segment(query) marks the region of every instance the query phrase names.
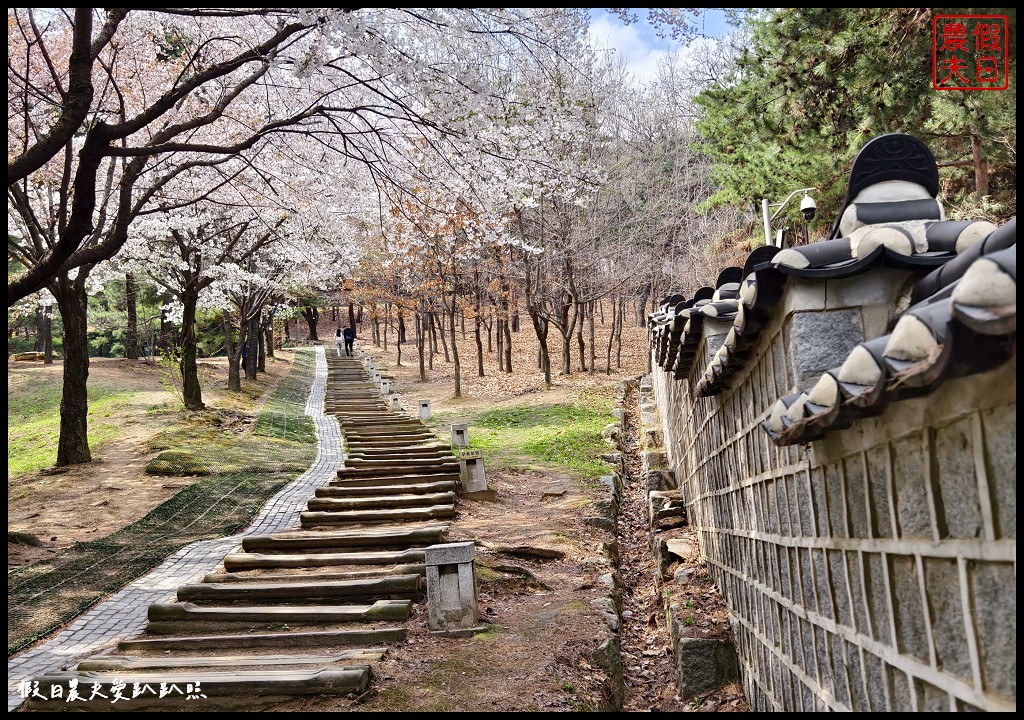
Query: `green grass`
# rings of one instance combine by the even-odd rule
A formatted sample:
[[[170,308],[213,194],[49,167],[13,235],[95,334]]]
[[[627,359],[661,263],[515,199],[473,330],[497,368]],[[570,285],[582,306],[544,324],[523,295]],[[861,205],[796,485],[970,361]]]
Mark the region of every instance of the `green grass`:
[[[458,417],[469,423],[469,448],[482,450],[487,467],[514,469],[559,469],[581,479],[593,479],[610,472],[611,466],[599,457],[610,449],[601,436],[604,427],[615,419],[611,413],[613,402],[609,394],[592,391],[578,394],[568,403],[514,406],[486,411],[467,417],[463,414]],[[451,413],[435,414],[429,423],[443,439],[451,422],[458,420]]]
[[[270,495],[305,470],[316,456],[315,425],[288,422],[287,430],[281,418],[297,418],[304,412],[305,400],[312,382],[315,357],[311,350],[301,350],[290,373],[269,396],[255,423],[248,415],[231,410],[210,410],[182,419],[180,413],[169,410],[168,427],[151,442],[151,448],[163,451],[148,469],[155,474],[204,475],[136,521],[103,538],[77,544],[51,558],[8,572],[8,656],[61,626],[90,605],[148,571],[179,548],[196,540],[227,536],[249,523]],[[18,400],[20,416],[28,416],[33,408],[41,414],[60,395],[52,392],[24,393],[33,399],[23,404]],[[118,395],[103,396],[101,387],[101,398],[93,404],[90,391],[91,412],[100,418],[117,411]],[[43,466],[50,465],[55,450],[50,446]],[[266,434],[255,433],[262,420]],[[90,439],[96,438],[96,431],[90,425]]]
[[[15,402],[9,396],[8,419],[8,476],[37,472],[54,465],[59,434],[61,389],[59,385],[37,384],[20,388]],[[133,394],[102,386],[89,386],[88,391],[88,427],[90,447],[94,452],[100,449],[104,443],[114,440],[117,434],[116,426],[103,420],[120,411],[131,399]]]

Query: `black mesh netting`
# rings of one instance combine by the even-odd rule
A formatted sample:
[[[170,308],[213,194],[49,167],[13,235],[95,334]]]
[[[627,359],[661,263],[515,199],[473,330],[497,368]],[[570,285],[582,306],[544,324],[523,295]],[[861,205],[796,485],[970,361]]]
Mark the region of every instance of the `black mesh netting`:
[[[172,469],[176,452],[189,458],[189,463],[197,463],[206,471],[197,473],[193,464],[181,463],[182,474],[205,475],[136,522],[104,538],[77,544],[54,558],[11,571],[8,576],[8,656],[67,623],[80,612],[144,574],[180,548],[195,541],[227,536],[248,524],[273,492],[305,470],[315,457],[315,426],[304,410],[316,363],[313,349],[297,350],[294,365],[266,402],[252,431],[204,452],[201,445],[166,450]],[[234,456],[244,456],[245,463],[232,462]]]

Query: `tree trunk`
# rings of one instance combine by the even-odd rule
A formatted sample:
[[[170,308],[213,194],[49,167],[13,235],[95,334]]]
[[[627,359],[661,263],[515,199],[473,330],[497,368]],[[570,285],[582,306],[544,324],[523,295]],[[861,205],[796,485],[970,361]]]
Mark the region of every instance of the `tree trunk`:
[[[45,340],[45,308],[41,305],[36,308],[34,317],[35,331],[36,331],[33,349],[36,352],[42,352]]]
[[[405,340],[405,331],[404,318],[401,309],[398,309],[398,316],[397,339],[396,346],[397,354],[396,361],[396,366],[401,367],[402,365],[402,345]]]
[[[160,326],[158,346],[162,355],[166,354],[171,349],[173,342],[173,326],[167,321],[166,310],[162,308],[160,315]]]
[[[418,312],[417,317],[416,337],[419,366],[420,380],[425,383],[428,379],[425,365],[426,329],[426,316],[424,312]]]
[[[579,356],[579,372],[587,372],[586,353],[586,346],[583,335],[583,323],[578,321],[577,320],[576,329],[576,338]]]
[[[348,304],[348,309],[349,325],[354,332],[356,328],[357,321],[354,304],[350,301]]]
[[[62,273],[50,288],[57,301],[63,324],[63,344],[64,352],[62,396],[60,406],[60,425],[57,452],[56,466],[60,467],[91,462],[91,455],[88,442],[87,423],[88,408],[87,385],[89,370],[89,360],[87,330],[87,303],[85,289],[85,273],[80,269],[78,277],[73,282],[68,279],[66,273]]]
[[[390,304],[387,304],[385,308],[385,316],[383,325],[382,344],[383,350],[386,352],[388,348],[388,333],[390,322]]]
[[[317,307],[313,306],[314,307],[303,307],[300,312],[302,316],[307,322],[309,329],[309,340],[313,342],[318,342],[319,340],[317,329],[317,325],[319,317],[319,312]]]
[[[984,197],[989,195],[989,175],[987,162],[983,150],[980,137],[977,128],[972,128],[971,135],[972,154],[975,174],[976,188],[976,199],[980,201]]]
[[[537,314],[530,312],[530,316],[539,342],[539,367],[543,371],[546,387],[550,388],[552,384],[551,378],[550,359],[547,346],[547,338],[549,326],[549,321]]]
[[[443,327],[441,321],[434,316],[433,316],[436,323],[437,323],[438,329],[437,335],[439,339],[443,350],[446,363],[452,362],[449,352],[447,343]],[[452,311],[452,322],[454,322],[454,311]]]
[[[258,320],[257,316],[253,316],[247,321],[246,334],[247,356],[246,360],[245,373],[246,380],[257,380],[258,351]]]
[[[577,327],[578,313],[575,304],[565,306],[562,312],[562,322],[558,327],[560,333],[562,337],[562,347],[561,370],[562,374],[566,376],[572,374],[571,365],[571,351],[573,335]]]
[[[504,330],[503,328],[504,322],[500,317],[495,320],[496,328],[497,362],[499,372],[504,372]]]
[[[461,385],[460,366],[456,338],[455,298],[453,296],[452,301],[452,308],[449,313],[450,324],[452,359],[454,370],[454,398],[462,398]]]
[[[504,371],[507,373],[513,373],[512,362],[512,342],[510,325],[507,321],[504,322],[502,327],[505,335],[504,348],[505,356]]]
[[[494,320],[492,319],[490,322],[484,323],[487,333],[487,354],[494,352],[493,339]]]
[[[636,300],[635,306],[636,312],[636,325],[642,327],[646,327],[646,306],[648,298],[651,296],[652,288],[651,283],[646,283],[642,289]]]
[[[612,325],[609,332],[606,356],[606,374],[611,375],[611,359],[612,349],[618,324],[618,314],[617,310],[618,304],[618,298],[614,294],[611,299],[611,315]]]
[[[266,352],[265,337],[262,326],[262,311],[257,317],[257,334],[258,339],[257,348],[258,357],[257,364],[257,371],[266,373]]]
[[[52,337],[52,307],[49,305],[45,305],[43,315],[43,346],[42,350],[44,358],[44,365],[52,365],[54,360]]]
[[[478,377],[485,377],[484,366],[484,355],[481,328],[482,323],[479,315],[477,315],[475,319],[475,326],[474,330],[475,334],[475,340],[477,348]]]
[[[591,302],[588,315],[588,327],[590,354],[589,370],[591,373],[596,372],[596,350],[595,327],[595,312],[594,303]]]
[[[245,341],[244,332],[244,324],[240,331],[239,343],[234,341],[234,328],[229,316],[225,312],[222,322],[225,338],[225,345],[228,361],[228,391],[241,391],[240,377],[241,347]]]
[[[425,317],[426,325],[427,339],[429,342],[429,367],[432,371],[434,367],[434,358],[437,352],[438,343],[437,342],[437,335],[434,322],[433,312],[428,310]]]
[[[616,368],[621,369],[622,332],[625,314],[625,298],[621,296],[619,300],[618,313],[619,314],[616,332]]]
[[[138,288],[134,272],[125,272],[125,291],[127,322],[125,338],[125,358],[137,360],[140,352],[139,347],[137,316],[137,298]]]
[[[264,339],[267,357],[275,357],[274,352],[274,346],[275,342],[273,325],[271,322],[270,326],[265,328],[264,333]]]
[[[179,369],[182,376],[182,398],[186,409],[195,411],[205,409],[202,399],[201,385],[198,378],[197,361],[197,340],[195,330],[196,311],[198,300],[198,290],[186,289],[181,298],[183,307]]]

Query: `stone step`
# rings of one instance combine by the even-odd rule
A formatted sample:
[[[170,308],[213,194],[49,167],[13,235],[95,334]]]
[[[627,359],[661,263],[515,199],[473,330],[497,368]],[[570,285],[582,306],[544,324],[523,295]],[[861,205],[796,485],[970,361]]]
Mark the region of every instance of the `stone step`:
[[[413,494],[422,495],[430,493],[453,493],[456,485],[454,480],[412,484],[374,485],[361,487],[355,486],[342,487],[336,486],[327,486],[316,488],[314,495],[319,498],[334,498],[384,496],[399,494]]]
[[[424,459],[439,459],[445,457],[454,457],[450,448],[446,447],[416,446],[409,446],[402,448],[363,447],[354,444],[346,455],[346,459],[375,460],[390,460],[413,459],[419,458]]]
[[[279,601],[296,602],[328,599],[343,602],[369,598],[384,599],[416,599],[422,592],[422,578],[414,573],[387,577],[330,581],[300,582],[293,580],[281,582],[268,581],[240,584],[236,583],[206,583],[186,584],[178,587],[177,598],[180,602],[234,602],[243,601],[253,603],[268,601]]]
[[[430,434],[430,430],[419,421],[411,421],[405,416],[392,415],[386,416],[382,415],[393,422],[387,423],[368,424],[360,421],[348,422],[343,418],[339,418],[339,424],[345,437],[355,437],[359,436],[376,437],[391,435]]]
[[[427,565],[413,563],[357,571],[337,572],[312,572],[307,568],[295,568],[292,573],[284,572],[269,573],[261,570],[250,570],[244,574],[232,573],[210,573],[204,576],[203,583],[252,583],[256,582],[317,581],[349,580],[411,574],[415,574],[425,578]]]
[[[303,527],[313,527],[325,525],[370,522],[392,522],[398,520],[407,520],[412,521],[453,518],[455,514],[455,506],[451,505],[438,505],[422,508],[399,508],[387,510],[356,510],[332,512],[328,511],[310,511],[300,513],[300,522]]]
[[[320,655],[311,654],[291,655],[271,654],[171,656],[164,654],[158,656],[106,655],[91,657],[78,663],[74,669],[79,672],[92,671],[101,672],[151,670],[178,668],[234,667],[289,665],[312,665],[368,664],[382,660],[388,650],[385,646],[352,649]]]
[[[344,478],[371,477],[385,475],[415,473],[423,474],[430,473],[455,473],[460,472],[460,462],[438,462],[424,463],[411,461],[403,462],[383,462],[379,464],[370,464],[364,461],[357,464],[349,465],[337,470],[337,477]]]
[[[454,504],[455,500],[455,492],[389,495],[349,498],[325,497],[315,497],[307,501],[308,511],[317,512],[343,512],[353,510],[366,510],[420,508],[426,506]]]
[[[212,708],[235,707],[248,710],[257,702],[269,703],[288,696],[341,695],[365,692],[372,677],[369,664],[352,667],[304,671],[280,670],[202,672],[147,674],[143,673],[108,675],[98,672],[53,672],[39,676],[39,694],[47,699],[28,698],[25,708],[31,710],[64,710],[101,709],[105,711],[137,711],[142,709],[183,708],[199,712]],[[67,698],[74,680],[80,688],[81,700],[69,702]],[[59,697],[52,699],[57,692],[53,686],[60,686]],[[166,690],[166,697],[158,697],[162,687]]]
[[[300,627],[310,630],[333,630],[347,624],[382,621],[391,622],[407,620],[411,612],[411,601],[407,599],[379,600],[369,604],[242,606],[201,606],[191,603],[152,604],[148,610],[149,620],[145,633],[153,635],[194,634],[198,631],[230,631],[234,632],[282,630]]]
[[[432,449],[424,452],[396,449],[392,450],[388,449],[383,452],[367,452],[360,450],[351,450],[345,457],[345,466],[353,466],[358,461],[372,461],[398,463],[415,460],[430,460],[436,462],[451,462],[452,455],[450,450],[437,451]]]
[[[225,556],[223,564],[227,572],[234,572],[252,569],[262,569],[340,566],[357,565],[382,565],[416,563],[422,563],[425,559],[425,550],[413,548],[399,551],[355,552],[337,553],[315,553],[296,555],[245,553],[229,554]]]
[[[363,458],[345,458],[345,464],[342,469],[387,468],[394,467],[401,469],[406,468],[410,471],[417,471],[422,467],[431,467],[441,464],[453,464],[458,466],[458,459],[449,452],[439,457],[409,458],[398,460]]]
[[[440,473],[424,473],[416,474],[358,477],[339,477],[331,479],[326,487],[342,487],[346,488],[359,487],[375,487],[397,485],[419,484],[425,482],[452,482],[457,483],[462,479],[459,472],[442,472]]]
[[[387,427],[396,422],[413,427],[425,428],[424,424],[417,418],[405,415],[401,415],[374,413],[358,416],[351,414],[338,413],[338,420],[343,428],[357,429],[361,427]]]
[[[441,542],[448,529],[447,524],[437,524],[429,526],[414,528],[391,528],[371,530],[323,532],[292,532],[269,535],[253,535],[242,538],[242,548],[247,551],[266,549],[296,549],[342,547],[362,547],[395,545],[404,546],[419,544],[436,544]]]
[[[355,441],[346,439],[346,443],[349,448],[379,448],[383,449],[411,447],[429,442],[436,442],[437,438],[432,435],[429,437],[423,437],[415,440],[403,439],[390,439],[386,438],[370,439],[363,438]]]
[[[256,648],[261,649],[286,648],[359,647],[395,643],[405,639],[406,629],[401,626],[341,629],[325,631],[297,631],[216,635],[185,636],[162,638],[143,638],[121,641],[117,650],[146,652],[195,651]]]
[[[407,432],[388,430],[377,434],[367,433],[347,433],[343,432],[345,444],[349,450],[360,446],[373,447],[381,447],[381,443],[401,443],[400,447],[407,447],[437,440],[436,436],[426,431],[411,431]]]

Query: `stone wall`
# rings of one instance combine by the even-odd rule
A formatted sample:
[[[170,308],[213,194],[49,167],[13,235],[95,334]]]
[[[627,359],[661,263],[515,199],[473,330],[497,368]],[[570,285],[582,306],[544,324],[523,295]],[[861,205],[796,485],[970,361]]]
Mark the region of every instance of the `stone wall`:
[[[791,279],[748,360],[717,396],[696,395],[697,382],[732,323],[705,321],[698,359],[688,377],[679,380],[653,362],[652,382],[670,468],[684,495],[690,524],[696,528],[710,573],[730,606],[745,689],[754,711],[851,711],[1014,710],[1016,693],[1015,516],[1016,429],[1015,358],[992,370],[944,382],[927,395],[893,402],[882,415],[860,419],[809,444],[778,446],[760,426],[779,397],[808,386],[827,369],[837,367],[856,344],[884,335],[899,309],[910,275],[891,268],[878,268],[870,274],[839,280]]]

